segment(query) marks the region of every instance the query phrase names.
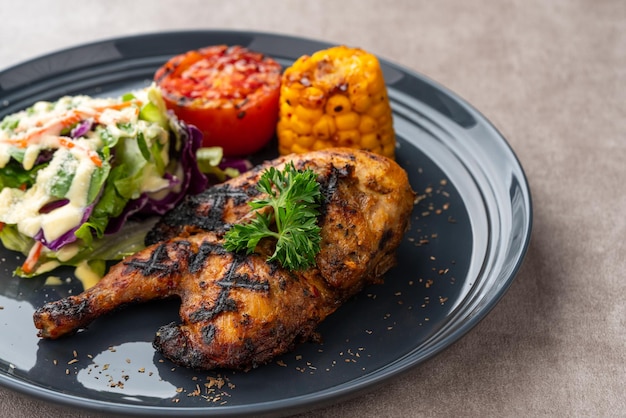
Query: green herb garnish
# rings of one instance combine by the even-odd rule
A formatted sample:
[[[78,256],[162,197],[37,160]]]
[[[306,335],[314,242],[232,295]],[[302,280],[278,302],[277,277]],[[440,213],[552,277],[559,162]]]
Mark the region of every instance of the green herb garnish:
[[[262,238],[276,239],[276,249],[267,261],[277,261],[285,268],[292,270],[303,270],[315,264],[315,257],[320,249],[320,228],[317,224],[318,210],[321,198],[320,186],[316,179],[316,174],[311,170],[297,170],[291,161],[281,172],[272,166],[263,173],[257,186],[258,190],[267,194],[266,198],[253,200],[249,204],[257,212],[250,223],[236,224],[226,233],[224,247],[230,251],[244,251],[248,254],[253,252]],[[270,206],[270,211],[259,211]]]

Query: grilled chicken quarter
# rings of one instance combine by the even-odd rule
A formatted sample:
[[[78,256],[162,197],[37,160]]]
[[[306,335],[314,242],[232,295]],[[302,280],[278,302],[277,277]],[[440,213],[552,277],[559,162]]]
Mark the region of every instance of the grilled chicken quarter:
[[[181,322],[163,325],[156,333],[153,347],[174,363],[197,369],[229,368],[246,370],[265,363],[315,335],[317,325],[349,298],[369,284],[383,281],[382,277],[396,262],[396,251],[408,227],[414,196],[405,171],[391,159],[364,151],[337,148],[298,155],[289,155],[267,162],[236,178],[189,198],[165,216],[147,237],[148,247],[116,264],[99,283],[82,293],[46,304],[35,312],[34,321],[41,337],[55,339],[86,327],[95,319],[128,304],[179,296]],[[316,266],[302,271],[289,271],[265,260],[273,251],[272,243],[263,240],[252,255],[236,254],[223,249],[223,234],[233,223],[244,222],[251,214],[248,202],[259,195],[256,185],[263,170],[271,165],[280,169],[291,160],[298,169],[311,168],[317,174],[323,196],[319,225],[321,229],[321,249],[316,258]]]

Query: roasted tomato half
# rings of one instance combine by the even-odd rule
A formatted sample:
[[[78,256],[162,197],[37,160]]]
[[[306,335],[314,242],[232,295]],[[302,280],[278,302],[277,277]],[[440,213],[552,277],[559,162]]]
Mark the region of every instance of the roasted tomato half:
[[[173,57],[157,71],[154,78],[161,91],[167,107],[173,110],[180,119],[195,126],[204,133],[204,146],[221,146],[226,156],[239,156],[251,154],[259,150],[269,142],[275,133],[278,116],[278,112],[281,76],[281,66],[275,60],[240,46],[218,45],[195,50]]]

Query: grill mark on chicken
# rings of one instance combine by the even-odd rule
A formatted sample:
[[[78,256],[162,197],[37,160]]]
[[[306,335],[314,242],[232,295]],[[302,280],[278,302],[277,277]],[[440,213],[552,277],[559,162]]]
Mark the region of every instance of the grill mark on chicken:
[[[340,178],[346,178],[350,176],[351,172],[354,168],[353,166],[345,166],[340,169],[332,166],[329,174],[326,179],[322,179],[318,178],[318,182],[320,182],[320,188],[322,199],[323,204],[327,204],[331,199],[337,189]]]
[[[206,321],[213,318],[217,315],[223,312],[237,312],[237,303],[234,299],[230,298],[230,290],[233,288],[238,288],[265,292],[269,292],[269,283],[266,281],[260,282],[256,282],[250,279],[248,275],[235,273],[242,260],[236,255],[232,255],[233,260],[230,265],[228,271],[224,276],[224,278],[215,282],[220,288],[215,305],[208,308],[202,307],[189,315],[190,322],[197,322]]]
[[[189,315],[189,322],[201,322],[213,319],[214,317],[223,312],[236,312],[237,308],[235,299],[230,298],[229,291],[222,288],[215,303],[212,307],[208,308],[202,307]]]
[[[176,260],[169,259],[165,244],[162,244],[157,246],[154,252],[150,254],[150,256],[147,260],[137,259],[122,262],[128,267],[129,270],[139,270],[143,276],[149,276],[156,275],[160,277],[168,276],[179,270],[180,266],[179,262]]]
[[[225,254],[226,250],[222,247],[218,246],[206,241],[205,241],[200,245],[198,253],[190,253],[189,268],[190,273],[197,273],[202,269],[207,258],[211,254]]]
[[[177,219],[178,227],[163,221],[155,227],[152,238],[166,237],[118,264],[95,286],[80,294],[46,304],[35,312],[34,321],[41,337],[55,339],[86,327],[96,318],[127,304],[177,296],[181,298],[180,313],[181,322],[161,326],[156,333],[153,345],[157,351],[175,363],[189,367],[205,369],[219,368],[248,369],[267,362],[293,348],[296,343],[314,338],[317,325],[364,286],[381,281],[382,275],[395,265],[395,252],[408,226],[414,197],[405,172],[392,161],[367,152],[342,149],[333,149],[303,155],[283,157],[264,164],[228,182],[218,190],[234,191],[220,201],[214,191],[189,199],[164,217],[168,222]],[[219,218],[224,229],[233,223],[245,221],[251,210],[247,202],[254,198],[260,172],[271,165],[279,169],[292,160],[297,168],[311,168],[318,176],[324,198],[319,223],[321,230],[321,249],[316,258],[316,266],[303,271],[289,271],[276,264],[265,261],[273,251],[272,244],[263,240],[251,255],[232,254],[223,248],[223,232],[199,230],[197,219],[209,215],[213,209],[221,206]]]
[[[250,197],[249,194],[240,190],[233,190],[227,187],[213,187],[208,191],[206,196],[193,196],[192,203],[211,201],[208,212],[200,213],[182,214],[182,216],[171,216],[170,222],[176,226],[194,226],[204,230],[222,230],[225,225],[223,218],[226,202],[231,199],[235,205],[240,205],[248,201]],[[171,212],[175,215],[177,212]]]
[[[231,202],[234,207],[244,206],[252,197],[259,195],[259,191],[251,186],[245,189],[233,189],[228,183],[214,186],[197,195],[187,196],[177,208],[165,214],[159,222],[147,235],[145,241],[147,246],[176,236],[185,229],[198,229],[206,231],[224,232],[228,229],[229,223],[225,221],[226,205]]]
[[[215,282],[221,289],[215,305],[209,308],[202,307],[189,316],[190,321],[195,322],[205,321],[211,319],[222,312],[236,312],[237,308],[235,301],[229,297],[230,289],[237,288],[267,292],[269,291],[269,281],[258,282],[250,279],[249,275],[236,273],[237,268],[245,259],[237,254],[231,254],[232,260],[228,271],[223,279]],[[129,270],[136,270],[146,277],[155,275],[160,277],[167,276],[180,269],[180,264],[178,260],[170,260],[165,244],[159,244],[148,260],[132,260],[124,262]],[[222,246],[207,241],[203,241],[196,252],[189,250],[191,243],[185,240],[177,241],[178,246],[187,250],[186,253],[176,253],[187,257],[187,268],[190,273],[197,273],[203,266],[209,255],[224,255],[228,253]]]
[[[204,326],[202,329],[202,338],[205,344],[211,344],[215,336],[215,326],[212,324],[211,324]]]
[[[230,297],[230,290],[234,288],[248,289],[252,291],[269,292],[269,282],[265,281],[257,282],[253,280],[246,274],[236,274],[237,268],[242,261],[242,257],[236,255],[232,255],[233,260],[227,272],[221,280],[214,282],[220,289],[215,305],[209,308],[202,307],[188,316],[191,322],[197,322],[209,320],[213,318],[217,315],[223,312],[237,312],[237,303]]]
[[[226,288],[238,288],[247,289],[255,291],[260,291],[269,292],[269,281],[264,281],[258,282],[251,280],[247,273],[242,275],[232,275],[229,280],[223,280],[216,282],[219,286]]]

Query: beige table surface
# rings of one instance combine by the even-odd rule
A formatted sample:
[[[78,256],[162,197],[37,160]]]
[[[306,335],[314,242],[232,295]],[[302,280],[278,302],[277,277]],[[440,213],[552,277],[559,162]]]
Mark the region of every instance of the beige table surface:
[[[160,1],[156,0],[66,1],[0,0],[0,69],[48,52],[103,38],[173,29],[236,29],[277,32],[363,47],[387,59],[424,74],[455,91],[485,114],[509,141],[526,170],[534,200],[534,232],[528,254],[515,282],[500,303],[474,330],[441,354],[367,394],[327,408],[305,413],[302,417],[333,416],[351,417],[450,416],[626,416],[626,98],[626,0],[392,1],[335,0],[315,1]],[[55,405],[0,387],[0,417],[102,417],[99,413]]]

